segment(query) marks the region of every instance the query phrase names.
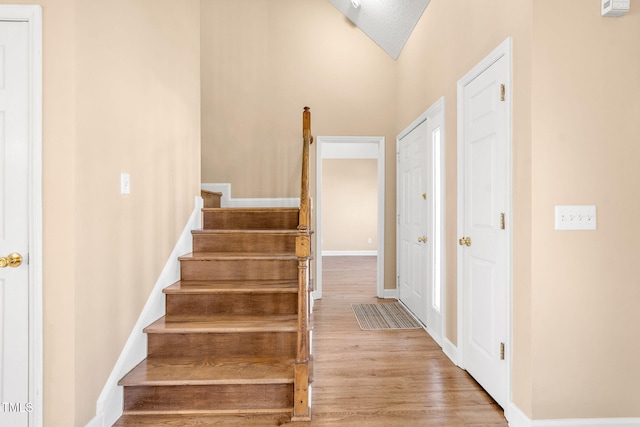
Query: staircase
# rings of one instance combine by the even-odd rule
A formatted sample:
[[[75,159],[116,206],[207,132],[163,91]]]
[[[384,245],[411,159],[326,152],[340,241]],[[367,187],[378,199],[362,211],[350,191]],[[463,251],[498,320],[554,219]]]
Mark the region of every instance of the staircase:
[[[114,425],[164,425],[163,417],[172,417],[172,425],[183,425],[199,417],[207,417],[207,423],[215,423],[215,417],[248,417],[284,415],[294,421],[310,421],[309,385],[310,381],[309,327],[309,220],[306,188],[301,199],[301,208],[233,208],[205,207],[202,212],[202,230],[193,230],[193,253],[180,257],[181,280],[165,289],[167,314],[144,329],[148,339],[147,357],[118,382],[124,389],[123,415]],[[308,143],[306,150],[308,164]]]

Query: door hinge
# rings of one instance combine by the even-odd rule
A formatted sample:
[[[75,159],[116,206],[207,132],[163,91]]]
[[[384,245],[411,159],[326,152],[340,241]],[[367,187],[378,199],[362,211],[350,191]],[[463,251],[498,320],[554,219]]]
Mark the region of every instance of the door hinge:
[[[505,101],[505,86],[506,85],[502,84],[500,86],[500,101]]]
[[[500,218],[500,228],[503,230],[505,230],[506,226],[505,225],[505,213],[501,213]]]
[[[397,224],[400,224],[400,214],[397,214]]]
[[[500,343],[500,360],[504,360],[505,358],[505,345],[504,343]]]

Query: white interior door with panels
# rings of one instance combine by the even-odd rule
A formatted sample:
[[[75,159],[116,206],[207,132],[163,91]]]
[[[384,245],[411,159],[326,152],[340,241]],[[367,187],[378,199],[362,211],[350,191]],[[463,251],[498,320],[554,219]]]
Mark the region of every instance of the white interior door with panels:
[[[41,210],[40,158],[40,123],[38,111],[40,89],[39,70],[40,58],[39,49],[41,14],[40,8],[31,6],[0,6],[0,383],[0,425],[23,426],[41,425],[41,304],[39,300],[41,293],[40,268]]]
[[[508,401],[510,386],[510,349],[511,314],[510,310],[511,278],[511,105],[510,97],[511,79],[511,43],[509,38],[458,83],[458,181],[459,185],[458,214],[459,245],[458,253],[459,309],[459,344],[462,348],[462,365],[495,400],[504,408]]]
[[[443,334],[443,256],[442,238],[443,232],[444,193],[443,189],[444,177],[443,147],[444,137],[443,121],[444,99],[440,100],[397,136],[397,145],[398,175],[397,179],[398,241],[398,251],[397,262],[399,299],[426,326],[427,330],[440,345]]]
[[[428,142],[427,121],[424,120],[403,137],[398,139],[398,179],[399,187],[398,232],[399,236],[398,283],[399,299],[419,320],[426,324],[426,312],[428,301],[429,262],[431,249],[427,235],[427,230],[429,221],[426,197],[427,181],[429,175],[427,154]]]

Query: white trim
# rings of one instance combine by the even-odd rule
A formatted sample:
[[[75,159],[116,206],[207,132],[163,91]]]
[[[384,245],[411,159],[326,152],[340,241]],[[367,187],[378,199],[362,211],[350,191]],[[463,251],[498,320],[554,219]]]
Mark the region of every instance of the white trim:
[[[509,427],[531,427],[532,423],[531,419],[525,414],[511,401],[507,406],[504,411],[505,418],[507,419]]]
[[[221,202],[221,207],[226,208],[239,208],[262,207],[281,207],[285,208],[289,207],[294,208],[299,208],[299,198],[235,198],[231,197],[231,183],[201,183],[201,189],[203,190],[222,193]]]
[[[512,38],[510,35],[497,47],[458,81],[457,86],[457,222],[457,235],[462,236],[464,229],[463,209],[464,203],[464,181],[463,177],[464,169],[464,108],[464,87],[470,83],[497,61],[503,57],[507,58],[509,70],[508,81],[505,83],[508,89],[512,89]],[[512,234],[513,226],[511,220],[508,224],[509,235],[507,266],[508,270],[507,303],[508,308],[507,323],[507,346],[506,398],[505,407],[511,405],[512,377],[512,320],[513,316],[512,307],[512,242],[513,238]],[[464,369],[463,351],[464,343],[464,328],[463,281],[462,246],[457,246],[457,328],[458,366]],[[509,130],[507,148],[508,156],[507,189],[508,199],[505,213],[508,220],[512,218],[512,125],[512,90],[507,90],[508,111],[507,116]]]
[[[532,420],[525,414],[514,404],[510,403],[505,412],[509,427],[640,427],[640,418],[602,418],[560,419]]]
[[[445,336],[443,338],[443,342],[442,349],[445,354],[456,366],[460,366],[459,361],[460,359],[458,353],[458,348]]]
[[[534,420],[530,423],[532,427],[640,427],[640,418],[596,418],[588,419],[565,419],[543,420]]]
[[[396,288],[390,289],[385,288],[384,290],[383,288],[383,293],[381,298],[386,299],[398,299],[398,293]]]
[[[316,168],[315,173],[316,197],[315,220],[315,239],[314,252],[324,254],[321,244],[322,238],[322,159],[327,158],[365,158],[372,158],[373,152],[377,152],[378,168],[378,205],[377,210],[378,214],[377,241],[378,245],[377,276],[377,296],[385,299],[384,277],[385,215],[385,136],[319,136],[315,139],[316,151]],[[322,298],[322,257],[317,257],[315,261],[315,290],[312,294],[314,299]],[[377,149],[371,149],[370,145],[376,145]],[[325,156],[327,150],[329,154]]]
[[[323,250],[322,255],[323,257],[327,256],[331,257],[332,256],[378,256],[378,250],[370,250],[348,251],[341,251],[337,250],[333,251],[329,250]]]
[[[29,284],[29,401],[34,407],[28,418],[28,426],[39,427],[43,425],[43,274],[43,256],[42,241],[43,237],[42,212],[42,21],[42,8],[38,5],[0,5],[0,20],[27,22],[29,39],[28,44],[29,56],[28,75],[29,97],[28,101],[29,107],[29,184],[28,207],[29,251],[28,256]]]
[[[142,329],[165,314],[165,296],[162,290],[166,287],[178,281],[180,277],[180,266],[178,257],[192,251],[192,237],[191,230],[201,228],[201,211],[203,204],[202,198],[198,196],[195,199],[195,207],[164,267],[136,323],[133,328],[125,345],[96,403],[96,416],[85,426],[96,427],[107,427],[113,425],[123,412],[123,388],[117,384],[121,378],[147,356],[147,339]]]

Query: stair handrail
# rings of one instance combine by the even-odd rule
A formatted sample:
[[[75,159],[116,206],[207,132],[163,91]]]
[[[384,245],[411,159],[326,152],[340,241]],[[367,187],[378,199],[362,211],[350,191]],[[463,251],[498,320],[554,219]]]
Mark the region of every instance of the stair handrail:
[[[300,197],[299,229],[309,230],[311,226],[311,209],[309,175],[309,156],[310,146],[313,142],[313,138],[310,127],[311,120],[310,107],[304,107],[303,116],[303,143],[302,166],[302,177]]]
[[[311,208],[309,170],[309,156],[310,146],[313,141],[310,128],[310,107],[304,107],[303,116],[303,138],[302,171],[298,233],[296,240],[296,254],[298,261],[298,318],[296,359],[294,370],[294,404],[292,420],[299,421],[307,421],[311,419],[309,395],[310,373],[310,329],[309,325],[310,313],[310,271],[311,249],[310,239],[311,235]]]

